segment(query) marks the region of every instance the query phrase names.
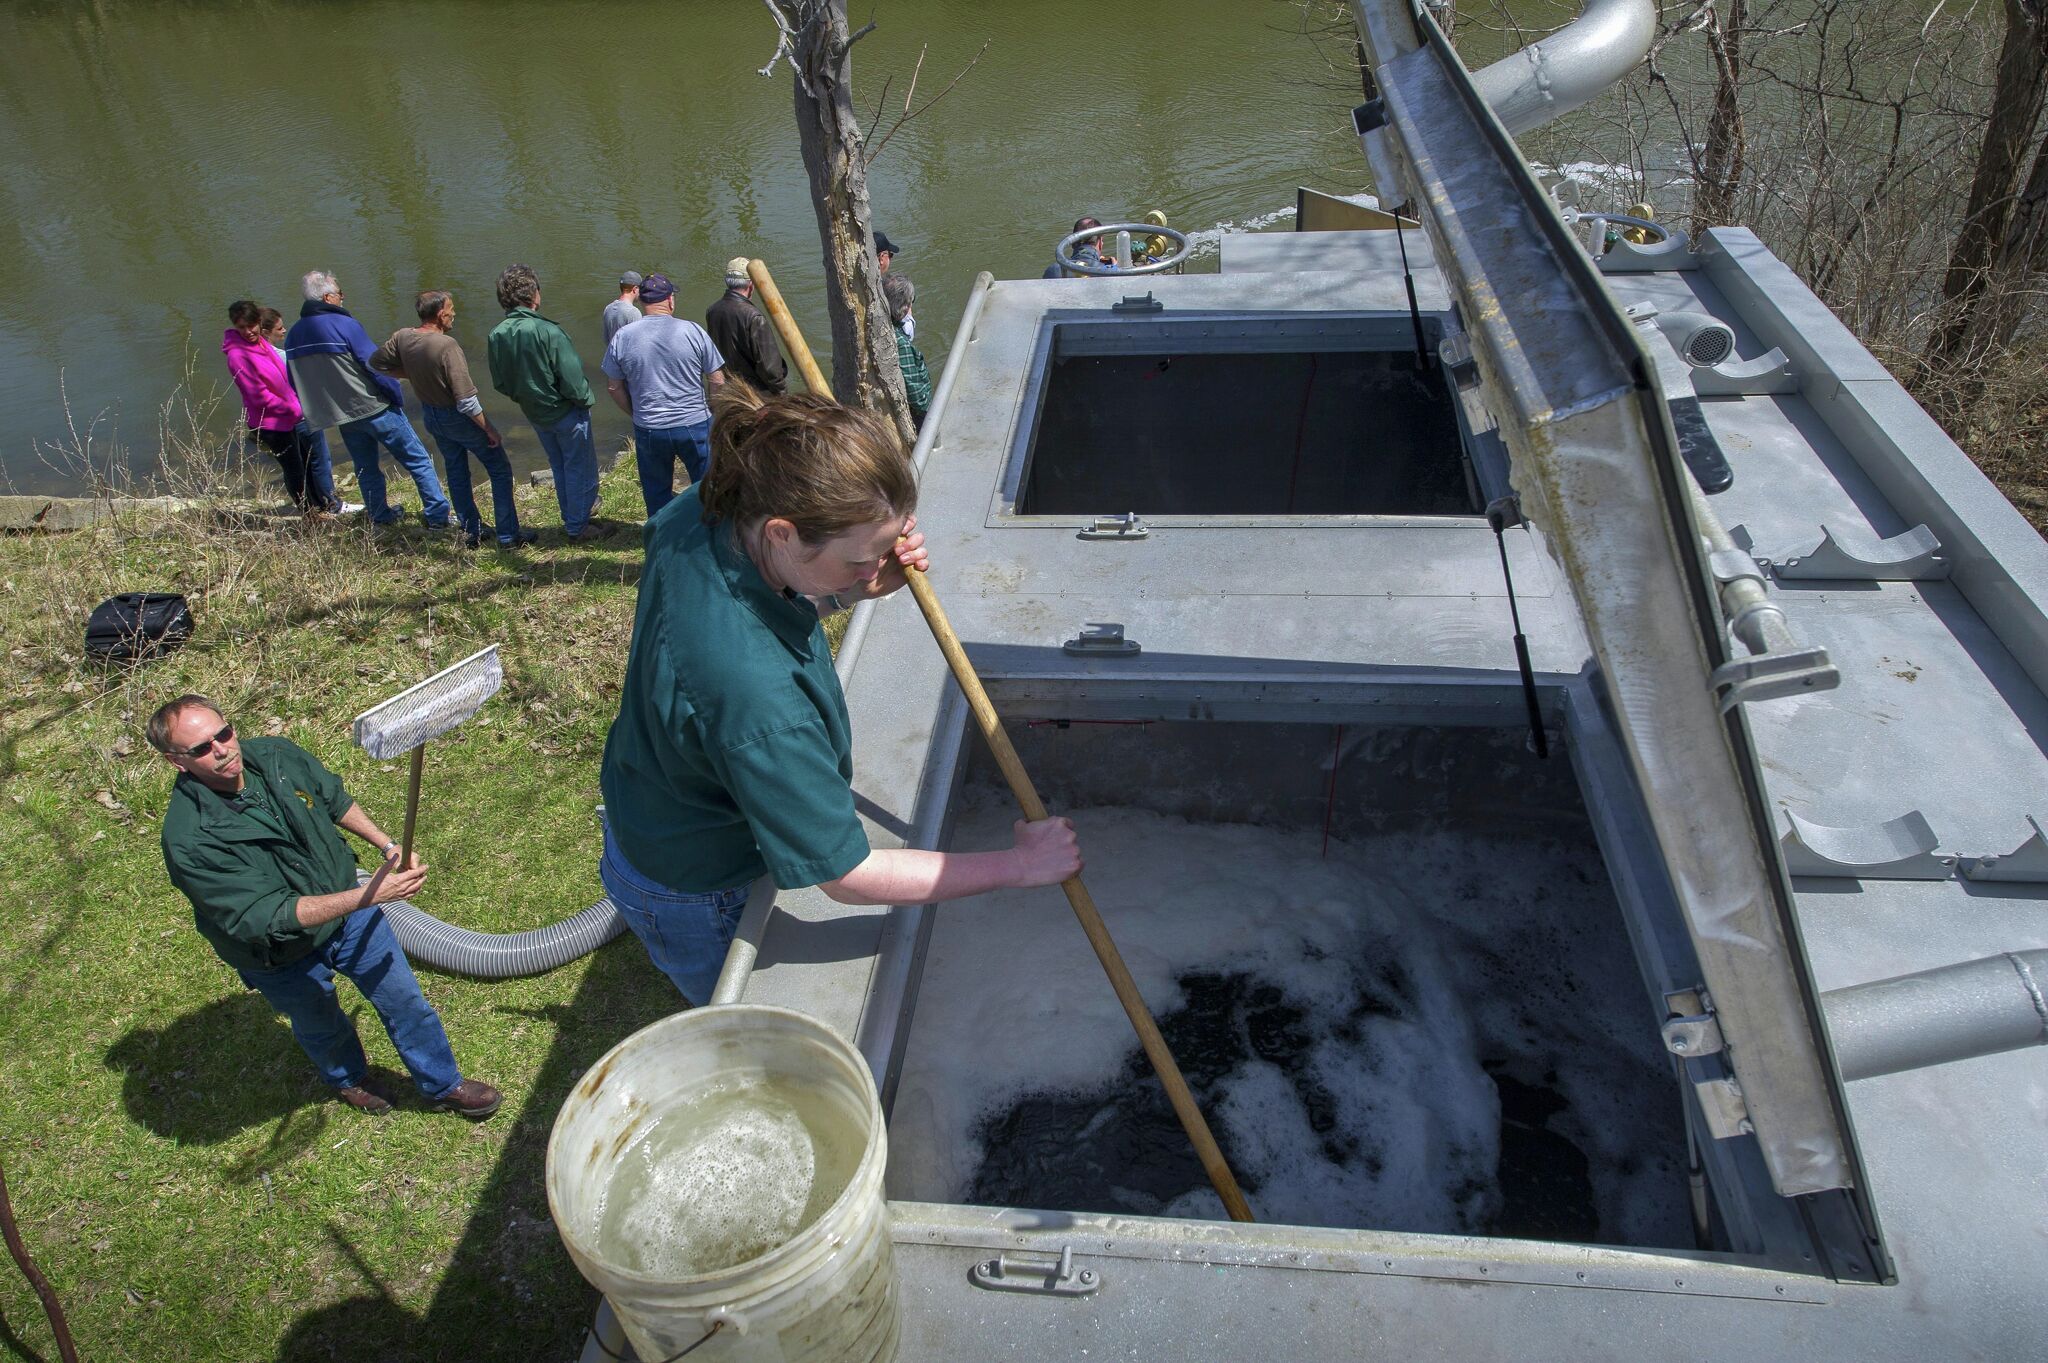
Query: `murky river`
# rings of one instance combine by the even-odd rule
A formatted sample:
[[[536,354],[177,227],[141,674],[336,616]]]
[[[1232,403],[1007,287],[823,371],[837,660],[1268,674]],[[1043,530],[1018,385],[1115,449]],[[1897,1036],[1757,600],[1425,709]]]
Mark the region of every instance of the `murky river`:
[[[670,273],[693,317],[720,293],[722,261],[738,253],[768,259],[814,345],[825,339],[818,237],[797,146],[786,67],[762,79],[773,31],[760,3],[708,0],[71,0],[0,5],[0,466],[16,490],[62,491],[75,480],[37,448],[89,433],[102,462],[120,446],[152,459],[159,407],[190,375],[197,394],[229,394],[218,346],[227,302],[248,295],[295,315],[302,271],[331,268],[373,337],[409,323],[412,294],[431,285],[458,292],[458,334],[480,369],[498,270],[520,260],[540,271],[546,312],[563,322],[595,372],[601,311],[622,268]],[[1281,220],[1299,184],[1355,191],[1365,177],[1345,120],[1356,90],[1286,0],[1186,0],[1155,16],[1078,0],[1003,4],[889,0],[855,54],[860,100],[889,126],[922,47],[929,47],[916,97],[929,98],[987,43],[985,55],[945,100],[890,139],[871,169],[876,222],[903,250],[898,266],[919,284],[919,337],[937,372],[974,273],[1036,274],[1074,217],[1164,210],[1176,226],[1213,238],[1218,227]],[[495,407],[518,456],[531,462],[532,434],[501,399]],[[599,388],[600,448],[625,433]]]

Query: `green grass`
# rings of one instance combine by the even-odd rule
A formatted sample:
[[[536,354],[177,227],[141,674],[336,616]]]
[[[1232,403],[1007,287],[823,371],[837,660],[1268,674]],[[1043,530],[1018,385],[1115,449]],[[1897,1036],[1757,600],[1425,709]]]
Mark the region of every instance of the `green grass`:
[[[23,1238],[64,1301],[82,1354],[90,1359],[575,1358],[596,1299],[563,1252],[546,1210],[542,1161],[555,1111],[577,1075],[620,1038],[676,1007],[677,997],[630,937],[542,978],[488,983],[420,970],[465,1071],[504,1088],[505,1109],[480,1126],[422,1108],[375,1018],[348,985],[340,993],[401,1110],[378,1121],[331,1102],[281,1021],[210,952],[163,873],[157,828],[174,772],[144,743],[139,726],[160,700],[189,689],[212,695],[247,733],[282,732],[320,756],[389,830],[403,822],[404,764],[371,762],[348,739],[354,714],[489,642],[503,645],[506,686],[475,721],[428,749],[419,845],[432,871],[420,905],[462,926],[506,932],[550,923],[597,898],[597,769],[625,660],[641,556],[635,525],[591,546],[562,541],[551,492],[521,488],[521,506],[543,541],[520,555],[465,551],[449,535],[298,526],[225,503],[201,518],[128,522],[72,536],[0,538],[0,612],[10,680],[0,698],[0,852],[10,893],[0,928],[0,1148]],[[81,662],[82,622],[93,603],[117,591],[166,588],[191,597],[199,632],[184,650],[128,673]],[[0,1346],[21,1357],[57,1357],[36,1297],[11,1269],[0,1269]],[[630,464],[606,477],[602,515],[638,519]]]

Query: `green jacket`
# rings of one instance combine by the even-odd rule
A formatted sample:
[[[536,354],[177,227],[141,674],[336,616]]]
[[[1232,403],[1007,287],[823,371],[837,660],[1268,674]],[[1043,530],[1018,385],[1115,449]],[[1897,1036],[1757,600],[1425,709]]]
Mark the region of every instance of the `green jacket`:
[[[530,421],[541,427],[553,426],[574,411],[592,407],[593,396],[577,351],[563,328],[529,308],[514,308],[488,336],[487,357],[494,389],[514,401]]]
[[[357,884],[357,862],[334,824],[354,803],[338,778],[309,753],[285,738],[251,737],[242,742],[246,783],[262,782],[269,806],[282,812],[289,836],[283,836],[265,820],[240,811],[230,799],[183,773],[176,780],[162,825],[162,847],[170,879],[192,904],[196,926],[225,963],[241,970],[267,970],[290,963],[317,949],[343,925],[340,917],[312,929],[298,924],[297,899],[347,889]]]
[[[894,325],[899,361],[908,400],[914,419],[920,426],[929,408],[933,393],[933,385],[926,362],[899,323]]]

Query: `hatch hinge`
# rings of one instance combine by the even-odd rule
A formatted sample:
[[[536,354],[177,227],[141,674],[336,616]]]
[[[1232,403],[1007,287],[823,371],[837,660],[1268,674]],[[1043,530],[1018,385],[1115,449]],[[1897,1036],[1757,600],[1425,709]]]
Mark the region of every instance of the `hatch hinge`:
[[[1127,295],[1120,301],[1111,305],[1110,311],[1114,313],[1156,313],[1164,311],[1164,303],[1156,299],[1153,292],[1149,291],[1142,295]]]
[[[1000,1253],[994,1258],[977,1262],[970,1270],[970,1280],[975,1286],[994,1291],[1021,1292],[1059,1296],[1085,1296],[1096,1292],[1101,1286],[1101,1276],[1092,1269],[1074,1267],[1072,1246],[1065,1245],[1055,1260]]]
[[[1116,515],[1099,515],[1094,517],[1089,524],[1078,532],[1077,537],[1082,540],[1137,540],[1149,537],[1149,529],[1135,511]]]
[[[1753,1133],[1754,1129],[1739,1083],[1732,1074],[1692,1079],[1693,1070],[1684,1063],[1724,1052],[1727,1045],[1709,994],[1702,987],[1666,993],[1667,1016],[1660,1030],[1665,1047],[1679,1062],[1680,1073],[1690,1078],[1706,1128],[1714,1139],[1728,1139]],[[1719,1069],[1724,1062],[1717,1062],[1710,1068]]]
[[[1083,656],[1109,656],[1120,657],[1135,656],[1141,652],[1141,647],[1136,641],[1125,639],[1122,623],[1113,622],[1090,622],[1083,625],[1078,635],[1063,642],[1062,648],[1068,655]]]
[[[1737,704],[1831,689],[1839,685],[1839,674],[1824,647],[1800,645],[1789,633],[1782,611],[1766,594],[1762,569],[1755,559],[1737,548],[1711,548],[1707,564],[1716,582],[1727,623],[1731,659],[1714,670],[1709,679],[1710,689],[1718,694],[1718,707],[1724,714]]]
[[[1708,994],[1703,988],[1676,991],[1665,995],[1668,1013],[1661,1030],[1665,1048],[1679,1058],[1693,1058],[1718,1053],[1724,1049],[1725,1042]]]

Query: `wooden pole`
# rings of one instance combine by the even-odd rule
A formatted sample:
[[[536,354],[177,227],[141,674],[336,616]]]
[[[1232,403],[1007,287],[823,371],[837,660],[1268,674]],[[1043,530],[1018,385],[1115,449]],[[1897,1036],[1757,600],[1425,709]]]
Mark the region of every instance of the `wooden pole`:
[[[408,786],[407,800],[401,846],[400,871],[410,867],[414,835],[422,781],[425,741],[412,750]]]
[[[764,260],[753,259],[748,262],[749,277],[753,282],[766,312],[776,328],[811,392],[831,397],[831,389],[778,289]]]
[[[1061,887],[1093,948],[1211,1182],[1232,1219],[1247,1223],[1254,1219],[1241,1190],[1154,1019],[1080,876],[1065,880]],[[1028,821],[1043,821],[1050,816],[925,573],[906,573],[911,592],[970,707],[978,727]],[[830,397],[830,390],[761,260],[748,264],[771,318],[814,392]]]

